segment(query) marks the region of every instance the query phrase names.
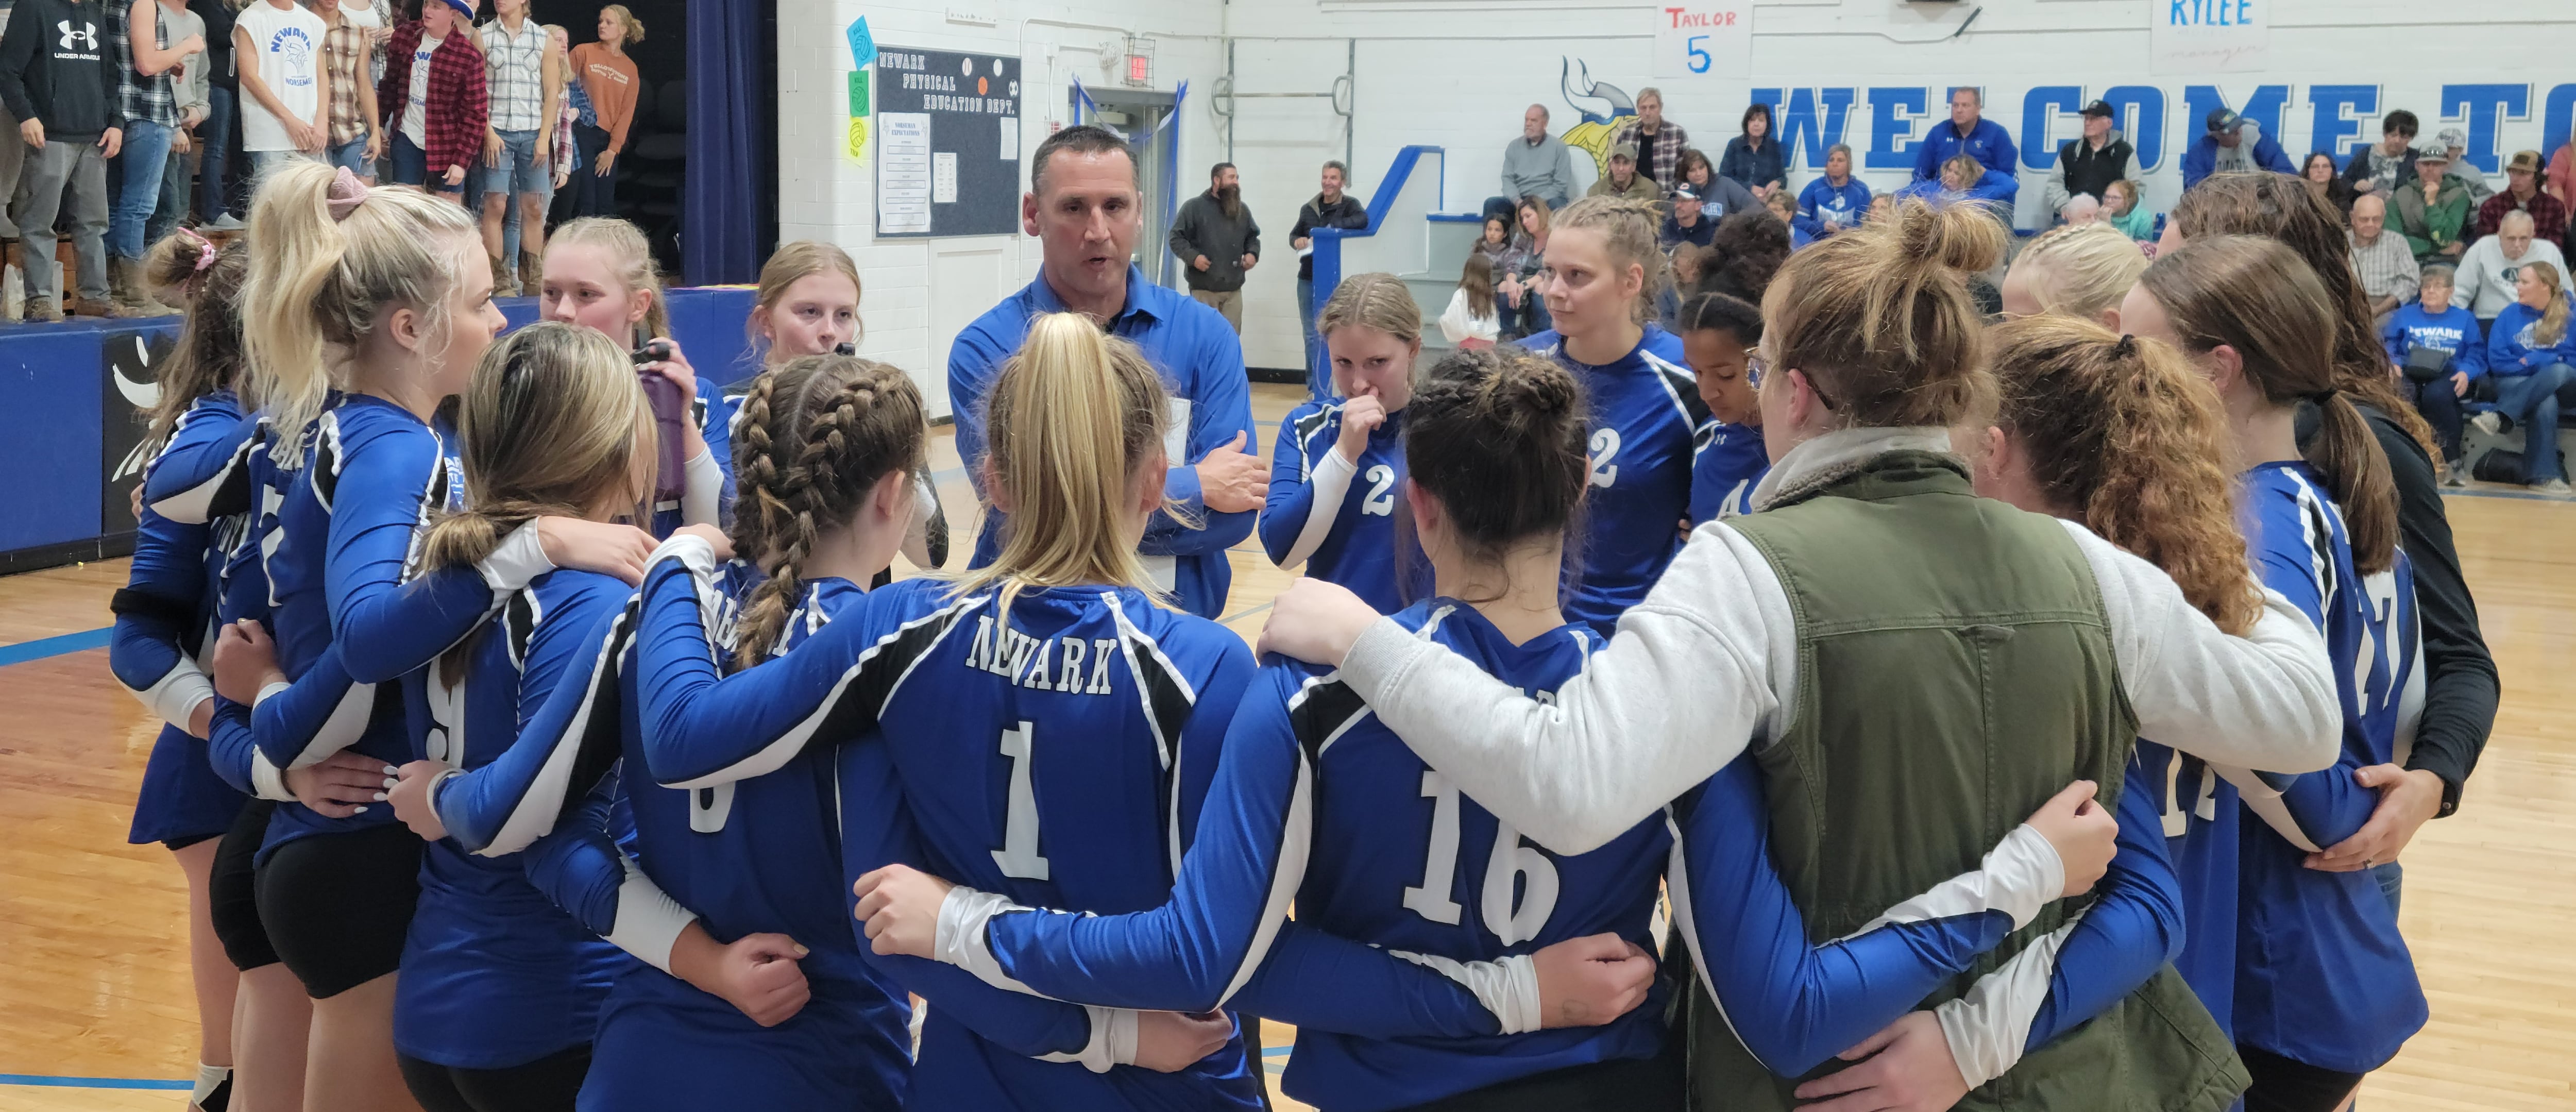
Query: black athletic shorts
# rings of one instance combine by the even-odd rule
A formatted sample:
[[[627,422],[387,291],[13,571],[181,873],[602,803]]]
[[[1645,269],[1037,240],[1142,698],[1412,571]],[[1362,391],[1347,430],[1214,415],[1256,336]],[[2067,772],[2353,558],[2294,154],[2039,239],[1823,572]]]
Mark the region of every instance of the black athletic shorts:
[[[1682,1063],[1677,1055],[1666,1053],[1647,1059],[1626,1058],[1564,1068],[1500,1083],[1412,1107],[1405,1112],[1625,1112],[1683,1108],[1686,1099]]]
[[[254,871],[255,860],[275,806],[270,800],[252,799],[240,809],[231,828],[222,836],[210,875],[209,894],[211,926],[236,969],[246,971],[277,963],[280,959],[270,943],[259,912]]]
[[[397,970],[418,897],[423,842],[405,826],[390,823],[349,833],[307,836],[278,846],[257,872],[259,914],[277,954],[315,999],[326,999]]]
[[[442,1065],[399,1054],[398,1063],[408,1088],[426,1112],[572,1112],[592,1059],[592,1047],[586,1043],[522,1065],[500,1069],[465,1069]]]
[[[165,839],[161,839],[161,844],[168,850],[175,852],[224,836],[219,833],[202,833]]]
[[[2253,1083],[2244,1097],[2243,1112],[2335,1112],[2357,1087],[2365,1075],[2324,1069],[2240,1044],[2238,1050]]]

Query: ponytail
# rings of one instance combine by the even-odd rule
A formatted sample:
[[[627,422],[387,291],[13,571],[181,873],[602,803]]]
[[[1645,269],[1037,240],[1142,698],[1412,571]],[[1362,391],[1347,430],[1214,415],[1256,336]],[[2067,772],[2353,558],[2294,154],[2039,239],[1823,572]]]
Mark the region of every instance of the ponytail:
[[[142,262],[148,283],[160,290],[179,290],[186,312],[176,347],[158,368],[159,399],[149,416],[148,444],[161,445],[167,442],[179,420],[202,396],[227,387],[243,391],[239,298],[247,267],[248,248],[237,240],[219,249],[192,231],[182,230],[154,244]],[[255,398],[242,397],[244,412],[257,409]]]
[[[1568,532],[1578,514],[1590,477],[1586,404],[1581,382],[1562,365],[1514,346],[1454,352],[1429,369],[1406,409],[1405,444],[1411,481],[1441,504],[1468,559],[1495,565],[1516,545],[1531,538]]]
[[[1104,583],[1159,593],[1136,550],[1137,539],[1124,524],[1132,514],[1130,487],[1162,449],[1168,411],[1161,378],[1131,343],[1112,337],[1076,313],[1037,316],[1020,351],[1006,362],[987,398],[987,487],[1007,494],[1011,506],[996,560],[959,578],[958,594],[999,585],[1005,611],[1020,590]]]
[[[2288,406],[2306,400],[2318,406],[2322,426],[2303,451],[2304,457],[2318,472],[2347,522],[2356,568],[2367,575],[2393,567],[2399,531],[2396,492],[2387,459],[2344,385],[2334,358],[2335,309],[2316,273],[2300,256],[2276,241],[2252,236],[2223,236],[2192,241],[2157,258],[2141,280],[2190,349],[2203,354],[2225,344],[2240,354],[2247,379],[2271,405]]]
[[[2544,261],[2535,261],[2524,265],[2549,290],[2545,305],[2534,328],[2533,337],[2538,345],[2553,346],[2566,339],[2570,310],[2564,287],[2564,279],[2556,266]]]
[[[774,654],[804,593],[803,568],[823,533],[852,522],[877,484],[890,474],[918,472],[924,465],[926,426],[919,392],[906,374],[888,364],[841,355],[804,356],[759,376],[742,409],[735,445],[739,494],[731,536],[738,556],[759,565],[769,577],[747,598],[734,641],[736,667],[752,667]]]
[[[1792,256],[1769,288],[1764,299],[1765,334],[1781,369],[1799,369],[1840,405],[1835,414],[1852,427],[1954,426],[1979,420],[1993,405],[1994,381],[1986,366],[1983,317],[1962,276],[1990,268],[2004,250],[2006,231],[1989,215],[1971,206],[1932,207],[1910,198],[1895,204],[1885,220],[1841,233]]]

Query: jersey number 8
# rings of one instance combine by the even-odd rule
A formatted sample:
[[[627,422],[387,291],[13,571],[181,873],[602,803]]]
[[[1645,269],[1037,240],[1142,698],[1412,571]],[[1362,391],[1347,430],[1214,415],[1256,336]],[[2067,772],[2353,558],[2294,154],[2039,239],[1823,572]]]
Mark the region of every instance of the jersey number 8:
[[[1508,947],[1537,937],[1550,916],[1559,893],[1560,880],[1552,859],[1538,849],[1523,845],[1516,829],[1499,821],[1482,886],[1480,917],[1499,942]],[[1422,884],[1403,889],[1402,905],[1434,922],[1455,925],[1461,921],[1462,907],[1451,898],[1460,843],[1460,796],[1456,787],[1434,771],[1424,770],[1419,794],[1435,802]],[[1521,889],[1518,906],[1514,906],[1515,888]]]

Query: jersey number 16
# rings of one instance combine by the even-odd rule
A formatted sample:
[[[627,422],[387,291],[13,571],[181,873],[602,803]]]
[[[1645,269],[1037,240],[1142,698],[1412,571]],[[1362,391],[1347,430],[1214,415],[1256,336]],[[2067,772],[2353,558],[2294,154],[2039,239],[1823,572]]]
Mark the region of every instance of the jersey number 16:
[[[1480,918],[1501,944],[1508,946],[1535,938],[1549,919],[1559,893],[1560,879],[1552,859],[1538,849],[1522,845],[1519,833],[1507,823],[1499,823],[1481,889]],[[1424,770],[1419,794],[1435,802],[1422,883],[1403,889],[1402,905],[1434,922],[1455,925],[1461,921],[1462,908],[1452,897],[1460,843],[1459,790],[1436,772]],[[1514,905],[1515,889],[1520,887],[1526,877],[1520,900]]]

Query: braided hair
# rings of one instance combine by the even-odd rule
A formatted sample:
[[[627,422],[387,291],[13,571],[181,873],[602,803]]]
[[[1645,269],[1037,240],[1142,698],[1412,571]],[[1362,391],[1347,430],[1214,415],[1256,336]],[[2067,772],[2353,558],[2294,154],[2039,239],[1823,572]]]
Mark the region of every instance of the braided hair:
[[[907,375],[890,365],[851,356],[803,356],[758,376],[743,405],[734,443],[739,494],[730,536],[737,555],[760,566],[769,576],[747,600],[736,636],[736,667],[751,667],[773,654],[804,591],[802,569],[823,533],[852,521],[877,485],[890,474],[911,474],[925,466],[925,422],[920,394]]]

